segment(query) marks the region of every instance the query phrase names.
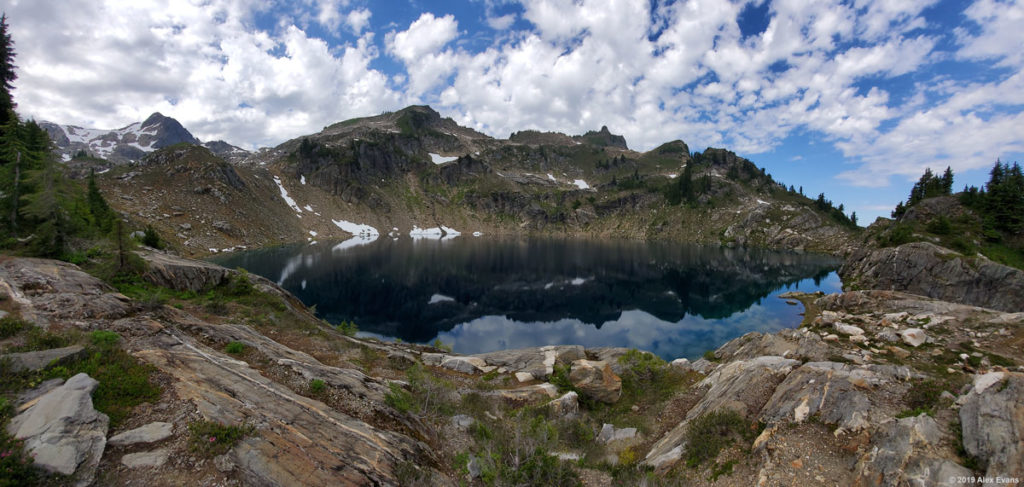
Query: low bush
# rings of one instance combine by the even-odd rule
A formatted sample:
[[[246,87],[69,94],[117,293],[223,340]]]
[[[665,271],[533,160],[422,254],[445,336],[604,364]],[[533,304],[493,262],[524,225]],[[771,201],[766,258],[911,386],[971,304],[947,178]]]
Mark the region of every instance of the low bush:
[[[722,450],[733,444],[738,438],[751,442],[758,432],[737,412],[730,410],[720,410],[707,413],[696,418],[689,423],[686,434],[686,465],[692,467],[696,467],[708,460],[714,460]]]
[[[245,345],[242,343],[237,341],[233,341],[228,343],[225,347],[225,352],[230,354],[237,355],[243,353],[245,349]]]
[[[122,349],[116,348],[103,349],[92,347],[88,358],[78,360],[48,369],[45,373],[46,378],[60,377],[66,379],[79,373],[85,373],[100,383],[93,393],[93,405],[99,411],[109,416],[111,428],[116,428],[128,415],[133,407],[144,402],[156,401],[162,393],[162,388],[149,382],[150,376],[156,369],[151,365],[143,364]]]
[[[188,424],[190,434],[189,443],[189,451],[210,458],[227,452],[246,436],[252,434],[256,429],[250,425],[227,425],[210,421],[199,421]]]
[[[318,394],[324,391],[326,387],[326,385],[324,381],[320,379],[312,379],[309,385],[310,391],[314,393],[314,394]]]

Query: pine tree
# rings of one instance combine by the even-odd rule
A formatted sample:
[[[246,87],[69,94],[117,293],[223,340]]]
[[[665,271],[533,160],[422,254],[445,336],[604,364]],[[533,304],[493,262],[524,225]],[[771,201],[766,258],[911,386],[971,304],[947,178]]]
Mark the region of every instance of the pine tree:
[[[9,233],[15,237],[18,233],[18,219],[23,182],[28,159],[27,148],[22,133],[22,126],[16,116],[7,120],[0,130],[0,162],[2,162],[2,187],[11,189],[4,191],[5,195],[3,205],[5,219]]]
[[[855,211],[853,211],[850,216],[849,218],[853,226],[857,226],[858,222],[858,219]]]
[[[947,195],[952,194],[953,180],[953,173],[950,166],[947,167],[942,177],[942,189],[943,193]]]
[[[13,90],[13,82],[17,77],[15,70],[16,66],[13,64],[15,56],[14,43],[8,31],[6,15],[2,14],[0,17],[0,127],[6,127],[7,123],[12,119],[16,119],[14,112],[16,106],[10,91]]]
[[[116,216],[105,200],[100,192],[93,172],[90,172],[87,184],[87,203],[92,222],[99,231],[104,234],[110,233],[113,225],[113,221]]]

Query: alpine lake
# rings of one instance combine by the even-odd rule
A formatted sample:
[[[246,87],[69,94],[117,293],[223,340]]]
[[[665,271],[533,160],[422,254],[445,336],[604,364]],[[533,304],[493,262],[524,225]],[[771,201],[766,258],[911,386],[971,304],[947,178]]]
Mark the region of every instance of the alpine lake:
[[[627,347],[650,351],[667,360],[684,357],[692,360],[747,332],[771,332],[800,325],[803,306],[777,296],[789,290],[838,292],[842,285],[836,273],[840,260],[827,255],[651,242],[574,239],[522,239],[462,236],[443,239],[402,237],[355,238],[339,243],[316,242],[220,255],[211,260],[230,268],[242,268],[278,283],[334,325],[346,320],[358,324],[358,336],[419,343],[441,340],[457,353],[470,354],[506,349],[563,344]]]

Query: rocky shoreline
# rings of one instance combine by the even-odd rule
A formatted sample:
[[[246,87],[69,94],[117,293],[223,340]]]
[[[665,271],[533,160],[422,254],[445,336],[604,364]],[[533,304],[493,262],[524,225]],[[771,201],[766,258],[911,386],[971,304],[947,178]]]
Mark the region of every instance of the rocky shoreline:
[[[96,382],[85,375],[43,385],[17,399],[8,432],[25,440],[41,468],[65,474],[77,485],[150,485],[153,479],[207,485],[486,485],[489,457],[473,450],[483,429],[493,430],[528,411],[542,411],[554,429],[568,423],[583,425],[588,443],[562,442],[549,454],[578,461],[561,464],[587,485],[611,485],[627,478],[672,485],[952,485],[961,477],[1024,479],[1024,371],[1019,360],[1024,339],[1024,315],[959,304],[893,291],[853,291],[832,295],[788,295],[808,305],[804,326],[771,334],[748,333],[693,363],[683,360],[652,368],[681,384],[667,398],[627,405],[638,363],[627,349],[556,346],[464,356],[429,347],[354,339],[317,320],[294,299],[268,281],[252,278],[259,292],[278,298],[301,326],[271,326],[227,320],[184,303],[147,305],[130,299],[72,265],[54,261],[5,257],[0,263],[0,292],[9,311],[52,331],[112,330],[120,335],[123,348],[156,371],[153,379],[165,387],[159,400],[141,405],[113,431],[86,400]],[[161,254],[149,254],[150,282],[167,288],[194,291],[224,284],[237,272]],[[721,411],[731,411],[752,428],[708,465],[688,469],[695,423]],[[247,425],[253,430],[225,453],[206,459],[189,448],[190,427],[198,421]],[[399,399],[420,387],[410,370],[422,370],[431,378],[423,384],[451,384],[434,390],[437,403],[456,407],[405,409]],[[25,354],[7,354],[4,361],[40,367]],[[223,350],[229,343],[242,343],[246,352],[236,356]],[[64,425],[40,430],[39,423]]]

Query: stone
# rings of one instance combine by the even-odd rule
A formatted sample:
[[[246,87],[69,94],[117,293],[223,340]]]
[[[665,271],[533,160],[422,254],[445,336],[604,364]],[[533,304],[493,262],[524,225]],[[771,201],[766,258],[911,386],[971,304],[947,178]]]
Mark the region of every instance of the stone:
[[[141,257],[148,263],[148,269],[142,276],[144,280],[157,286],[165,287],[179,291],[188,291],[199,292],[225,283],[236,272],[215,264],[187,259],[157,252],[141,252]],[[254,280],[255,276],[249,275],[250,280]]]
[[[424,365],[433,366],[439,366],[446,356],[446,354],[440,353],[431,353],[423,353],[419,356]]]
[[[827,335],[823,337],[823,341],[830,342],[837,342],[840,340],[839,339],[838,335],[834,334],[827,334]]]
[[[121,319],[133,311],[131,300],[119,293],[109,285],[82,271],[76,265],[52,260],[31,258],[10,258],[0,261],[0,287],[6,287],[11,299],[19,304],[19,313],[24,320],[46,329],[54,321],[76,321],[96,319]]]
[[[226,233],[231,233],[232,227],[228,222],[224,221],[214,221],[212,225],[216,230]]]
[[[231,458],[229,454],[224,454],[214,457],[213,463],[216,470],[222,473],[228,473],[234,470],[235,465]]]
[[[594,360],[603,361],[609,363],[616,374],[621,374],[623,365],[619,362],[619,358],[629,353],[632,349],[625,347],[595,347],[586,349],[586,357],[578,357],[581,358],[590,358]]]
[[[2,310],[0,310],[0,319],[2,319],[8,316],[10,314],[6,311]],[[5,296],[7,295],[2,295]]]
[[[127,454],[122,457],[121,462],[123,465],[129,468],[156,467],[161,467],[167,462],[170,451],[167,449],[159,449],[152,451]]]
[[[628,428],[615,428],[613,425],[605,423],[597,437],[598,442],[607,444],[612,442],[631,439],[635,437],[637,433],[637,429],[632,427]]]
[[[507,401],[515,403],[533,403],[550,400],[559,397],[559,393],[557,387],[549,383],[540,383],[512,389],[501,389],[489,392],[488,394],[499,397]]]
[[[901,339],[897,332],[891,329],[887,328],[881,331],[875,335],[877,339],[886,342],[893,343],[898,343]]]
[[[574,391],[569,391],[560,397],[551,401],[547,406],[552,415],[559,417],[571,417],[579,413],[578,394]]]
[[[504,367],[513,372],[530,372],[536,379],[544,380],[551,375],[555,364],[569,365],[573,360],[586,358],[583,346],[573,345],[547,346],[531,348],[496,351],[472,356],[482,359],[489,365]]]
[[[529,382],[535,380],[534,376],[528,372],[516,372],[515,375],[516,380],[521,383],[524,382]]]
[[[867,343],[867,338],[863,335],[851,335],[848,340],[852,343]]]
[[[938,425],[932,417],[923,414],[916,417],[911,417],[888,421],[880,425],[879,430],[872,438],[872,447],[861,456],[855,468],[856,478],[855,485],[877,487],[898,485],[921,486],[946,486],[963,485],[955,481],[957,477],[973,477],[973,472],[943,457],[940,450],[941,436]]]
[[[878,248],[864,247],[852,253],[838,271],[843,282],[856,282],[860,288],[900,291],[956,303],[960,303],[1016,313],[1024,308],[1024,271],[1000,264],[978,255],[965,256],[953,251],[928,242],[912,242],[892,248]],[[897,316],[887,316],[892,321],[898,321]]]
[[[179,225],[179,228],[184,231],[188,231],[192,229],[192,225],[189,223],[183,223]]]
[[[832,327],[839,333],[844,335],[853,336],[863,335],[864,331],[862,328],[855,326],[837,322]]]
[[[673,360],[668,364],[672,367],[680,371],[687,371],[691,370],[691,363],[688,359],[684,358],[678,358]]]
[[[570,382],[585,396],[591,399],[609,404],[615,403],[621,395],[621,378],[614,373],[607,362],[581,359],[572,362],[569,377]]]
[[[486,362],[480,358],[471,356],[467,357],[449,355],[443,359],[440,365],[443,368],[467,374],[475,374],[481,371],[481,368],[487,366]]]
[[[482,473],[482,469],[480,465],[479,459],[475,456],[471,456],[467,462],[467,471],[470,479],[474,479],[480,477]]]
[[[905,359],[910,357],[911,352],[903,348],[896,346],[889,346],[885,348],[895,356],[901,359]]]
[[[475,421],[474,417],[462,414],[452,416],[451,420],[451,424],[458,429],[465,430],[469,428]]]
[[[173,424],[165,422],[155,422],[121,433],[109,438],[108,443],[115,446],[121,446],[132,445],[142,443],[152,443],[164,440],[172,435],[173,431]]]
[[[898,333],[903,342],[910,346],[917,347],[926,342],[927,338],[925,331],[918,328],[911,328],[902,330]]]
[[[76,485],[83,486],[92,482],[106,443],[106,435],[109,423],[108,417],[93,408],[91,393],[99,383],[82,372],[70,378],[62,385],[45,394],[23,412],[12,419],[6,429],[14,437],[24,440],[24,449],[35,458],[35,466],[50,472],[76,476]]]
[[[709,373],[718,367],[718,364],[710,361],[704,358],[701,358],[697,360],[692,362],[690,368],[702,374],[707,374]]]
[[[1013,372],[995,372],[974,377],[974,385],[962,400],[959,416],[961,421],[963,446],[967,453],[977,458],[988,477],[1017,478],[1024,479],[1024,394],[1024,374]]]
[[[783,356],[788,358],[801,359],[812,361],[823,360],[830,354],[828,347],[819,336],[812,334],[805,334],[798,330],[784,330],[774,333],[764,334],[757,332],[751,332],[728,342],[716,351],[716,356],[724,362],[738,360],[747,360],[762,356]]]
[[[10,360],[10,364],[11,370],[15,372],[41,370],[47,366],[52,362],[59,364],[66,363],[85,356],[84,347],[77,345],[72,346],[39,351],[7,354],[1,357]]]

